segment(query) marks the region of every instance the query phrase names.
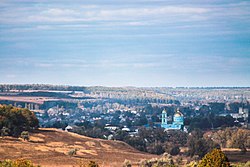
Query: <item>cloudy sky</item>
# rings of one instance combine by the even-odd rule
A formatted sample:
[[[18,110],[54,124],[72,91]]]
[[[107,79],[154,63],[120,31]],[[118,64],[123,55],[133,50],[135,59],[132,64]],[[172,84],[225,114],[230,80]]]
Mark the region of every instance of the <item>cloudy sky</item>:
[[[0,83],[41,83],[66,85],[80,85],[127,86],[250,86],[250,1],[230,0],[191,0],[187,1],[177,0],[73,0],[0,0]]]

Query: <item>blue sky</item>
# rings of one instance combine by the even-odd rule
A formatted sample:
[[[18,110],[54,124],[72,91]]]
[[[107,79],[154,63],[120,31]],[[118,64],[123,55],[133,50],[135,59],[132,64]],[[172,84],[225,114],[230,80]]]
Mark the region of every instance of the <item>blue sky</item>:
[[[1,76],[0,83],[39,83],[67,85],[75,85],[132,86],[250,86],[250,1],[230,0],[192,0],[188,1],[147,0],[89,0],[81,1],[55,0],[51,1],[47,0],[0,0],[0,72]]]

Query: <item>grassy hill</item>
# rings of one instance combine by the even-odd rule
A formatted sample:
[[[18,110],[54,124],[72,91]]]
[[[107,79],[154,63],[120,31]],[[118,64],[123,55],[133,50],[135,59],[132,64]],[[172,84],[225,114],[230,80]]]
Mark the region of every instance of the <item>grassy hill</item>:
[[[111,141],[91,138],[83,136],[68,132],[61,131],[56,129],[47,129],[40,129],[30,134],[30,142],[24,140],[11,137],[0,138],[0,160],[7,159],[14,159],[21,158],[28,159],[37,164],[44,166],[77,166],[79,162],[83,163],[87,163],[91,160],[98,162],[101,166],[121,167],[125,159],[127,159],[133,162],[137,162],[142,159],[149,159],[158,156],[140,152],[134,149],[125,143],[118,141]],[[71,149],[78,149],[76,156],[69,156],[68,153]]]

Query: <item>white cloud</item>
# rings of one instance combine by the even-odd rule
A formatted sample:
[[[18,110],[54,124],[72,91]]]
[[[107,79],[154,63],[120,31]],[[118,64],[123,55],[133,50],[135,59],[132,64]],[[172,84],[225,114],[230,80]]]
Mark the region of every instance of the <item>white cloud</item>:
[[[52,17],[55,16],[70,16],[68,15],[73,16],[78,16],[80,13],[78,11],[70,9],[65,9],[55,8],[51,8],[47,10],[41,12],[41,15],[44,15]]]
[[[0,17],[0,22],[13,23],[18,23],[22,22],[26,23],[31,22],[37,23],[46,22],[68,22],[91,21],[95,21],[130,20],[131,22],[129,25],[136,25],[131,23],[140,23],[138,19],[144,19],[148,20],[156,18],[161,18],[178,15],[191,15],[202,14],[210,11],[205,8],[197,7],[171,6],[139,7],[141,6],[127,8],[127,7],[122,8],[120,7],[118,8],[114,6],[110,7],[104,7],[95,5],[93,6],[89,6],[62,8],[45,8],[19,7],[14,10],[6,9],[1,18]]]

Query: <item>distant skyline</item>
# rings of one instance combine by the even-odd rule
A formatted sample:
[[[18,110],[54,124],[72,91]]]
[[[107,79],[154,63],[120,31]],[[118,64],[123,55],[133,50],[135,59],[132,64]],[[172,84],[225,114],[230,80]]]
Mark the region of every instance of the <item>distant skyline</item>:
[[[0,75],[0,83],[25,84],[43,84],[97,86],[138,86],[147,87],[153,86],[174,87],[183,87],[244,86],[250,87],[250,1],[234,0],[206,0],[202,1],[196,0],[187,1],[181,0],[125,0],[88,0],[84,1],[76,0],[71,1],[61,0],[0,0]]]

